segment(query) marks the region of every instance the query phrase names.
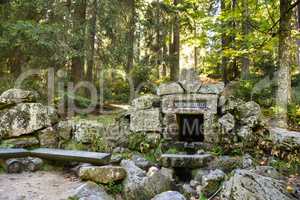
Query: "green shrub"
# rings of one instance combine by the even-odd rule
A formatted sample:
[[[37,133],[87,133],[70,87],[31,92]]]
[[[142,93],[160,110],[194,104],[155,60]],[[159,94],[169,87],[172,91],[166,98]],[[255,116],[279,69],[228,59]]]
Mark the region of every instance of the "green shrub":
[[[123,191],[123,187],[122,183],[112,182],[109,183],[105,185],[104,186],[107,192],[110,194],[114,195],[119,194]]]

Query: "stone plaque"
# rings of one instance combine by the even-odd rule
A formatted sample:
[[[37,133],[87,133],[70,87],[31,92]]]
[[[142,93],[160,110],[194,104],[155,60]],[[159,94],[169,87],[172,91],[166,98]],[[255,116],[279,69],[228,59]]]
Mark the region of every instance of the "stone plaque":
[[[200,109],[206,109],[207,107],[207,102],[205,101],[175,101],[174,104],[175,108],[182,108],[186,109],[184,108]]]

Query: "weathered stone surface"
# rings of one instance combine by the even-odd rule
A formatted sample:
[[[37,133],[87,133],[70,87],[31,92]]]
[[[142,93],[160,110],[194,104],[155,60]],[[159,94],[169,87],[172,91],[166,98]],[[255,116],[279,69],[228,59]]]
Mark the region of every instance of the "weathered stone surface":
[[[141,200],[145,199],[144,190],[142,183],[145,176],[146,176],[146,172],[141,169],[135,165],[133,161],[126,160],[122,160],[121,162],[121,166],[126,170],[127,174],[127,175],[124,181],[123,180],[124,189],[123,193],[127,200],[135,200],[136,198],[140,198]]]
[[[39,132],[38,137],[38,138],[40,142],[40,147],[56,148],[58,145],[58,138],[56,134],[56,131],[51,127],[49,127]]]
[[[172,181],[169,177],[165,176],[159,171],[153,171],[152,173],[148,173],[148,175],[147,177],[143,179],[143,183],[142,183],[144,190],[145,193],[147,197],[147,199],[151,199],[153,197],[158,194],[166,191],[171,190],[172,186]]]
[[[154,107],[158,107],[160,103],[160,98],[158,96],[152,95],[144,95],[142,96],[137,98],[132,101],[132,104],[133,110],[137,110],[148,109]]]
[[[22,103],[10,109],[1,111],[0,114],[0,138],[3,137],[7,138],[11,137],[15,137],[23,135],[29,134],[36,131],[50,126],[58,121],[58,116],[56,110],[51,107],[45,106],[39,103]]]
[[[246,125],[249,127],[252,127],[258,123],[261,117],[261,109],[259,105],[255,102],[254,101],[250,101],[250,102],[245,103],[238,106],[237,111],[238,109],[238,117],[241,123],[241,124]]]
[[[0,95],[0,109],[4,107],[24,102],[32,102],[36,101],[38,97],[38,93],[33,91],[29,91],[20,89],[11,89],[4,92]]]
[[[210,169],[219,169],[225,172],[225,173],[229,173],[233,170],[241,167],[241,159],[240,157],[224,156],[219,156],[219,157],[215,159],[211,162],[209,164],[207,168]]]
[[[221,125],[221,126],[225,132],[225,133],[229,133],[235,126],[235,119],[233,115],[229,113],[227,113],[227,114],[223,116],[218,120]]]
[[[121,167],[117,166],[113,166],[107,165],[109,166],[95,166],[81,167],[79,171],[79,177],[83,180],[87,180],[92,181],[98,183],[105,183],[103,184],[111,183],[111,182],[123,180],[126,176],[126,171]]]
[[[132,159],[136,166],[140,167],[142,169],[146,170],[152,166],[152,163],[149,161],[145,159],[145,158],[138,154],[134,154],[132,157]]]
[[[242,158],[241,162],[241,166],[243,169],[247,169],[253,167],[254,163],[253,157],[251,155],[247,154],[245,154]]]
[[[242,139],[246,139],[250,137],[252,134],[253,133],[252,128],[248,127],[250,126],[245,125],[240,127],[239,127],[236,132],[237,136],[238,136]]]
[[[2,141],[1,146],[1,147],[5,147],[9,148],[13,147],[22,148],[35,146],[39,145],[39,141],[36,137],[32,136],[28,136],[30,137],[23,137],[15,138],[4,140]]]
[[[158,108],[157,109],[153,109],[141,110],[134,112],[131,116],[130,130],[134,132],[141,132],[145,131],[145,132],[149,131],[160,132],[161,130],[160,116],[160,112]]]
[[[56,127],[58,136],[62,139],[64,140],[68,140],[71,139],[72,135],[72,128],[73,124],[71,120],[67,121],[60,121],[57,125]]]
[[[137,200],[135,199],[143,200],[147,200],[152,198],[157,194],[170,190],[172,184],[172,180],[168,177],[164,175],[159,171],[155,170],[151,170],[146,176],[146,172],[136,166],[133,161],[125,160],[121,161],[121,166],[126,170],[127,174],[127,176],[123,182],[124,188],[124,195],[126,200]]]
[[[160,84],[160,85],[157,91],[157,95],[162,96],[162,95],[175,94],[182,94],[184,93],[184,89],[177,83],[173,82],[172,83],[164,84]]]
[[[197,182],[199,183],[203,182],[202,181],[203,176],[209,174],[210,170],[206,169],[199,168],[201,169],[194,169],[192,172],[192,177],[193,175],[192,179]]]
[[[218,83],[214,84],[210,84],[202,85],[200,89],[198,91],[199,93],[206,94],[218,94],[218,95],[222,93],[224,91],[224,87],[225,87],[224,83]]]
[[[270,136],[272,141],[276,144],[289,145],[289,147],[300,148],[300,132],[293,131],[289,131],[285,129],[279,128],[270,128]]]
[[[253,170],[237,170],[231,179],[225,183],[220,195],[220,200],[247,200],[251,199],[256,200],[297,200],[289,195],[286,189],[284,182],[270,177],[258,174]]]
[[[186,199],[183,195],[176,191],[168,191],[157,195],[153,198],[150,200],[186,200]]]
[[[197,81],[180,81],[180,83],[184,89],[186,93],[197,93],[201,86],[202,85],[201,82]]]
[[[75,120],[71,122],[73,124],[72,128],[74,140],[77,142],[83,143],[86,144],[92,143],[93,140],[98,139],[103,136],[106,130],[106,128],[103,124],[98,122],[95,120]]]
[[[208,163],[210,161],[214,158],[213,157],[211,154],[193,155],[189,155],[171,154],[163,154],[161,157],[161,162],[162,166],[167,167],[183,167],[194,168],[205,167]]]
[[[201,192],[206,196],[210,196],[214,194],[219,188],[222,182],[223,181],[224,181],[226,174],[222,171],[218,169],[216,170],[210,171],[209,174],[203,176],[202,179],[202,185]]]
[[[221,109],[222,113],[231,112],[236,111],[239,106],[243,104],[244,104],[246,103],[242,100],[231,96],[229,97],[225,97],[227,98],[223,97],[226,99],[222,99],[222,105]]]
[[[114,198],[106,193],[104,189],[105,188],[103,188],[95,183],[91,182],[87,182],[80,186],[79,186],[71,197],[69,197],[70,199],[87,200],[114,200]]]

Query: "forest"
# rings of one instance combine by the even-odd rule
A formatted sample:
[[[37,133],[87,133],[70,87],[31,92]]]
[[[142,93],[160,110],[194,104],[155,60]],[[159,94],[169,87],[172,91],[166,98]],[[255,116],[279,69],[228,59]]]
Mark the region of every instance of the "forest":
[[[300,200],[300,0],[0,0],[0,200],[58,200],[255,200]]]
[[[57,76],[61,75],[65,81],[72,81],[75,85],[81,81],[87,81],[95,85],[97,89],[102,88],[105,101],[127,103],[131,99],[130,90],[134,90],[137,94],[151,93],[158,84],[177,79],[182,68],[195,68],[204,80],[222,80],[226,85],[233,84],[235,94],[246,100],[253,98],[263,107],[266,114],[271,116],[279,112],[278,107],[288,104],[288,123],[294,128],[298,129],[300,116],[299,77],[300,55],[300,41],[299,37],[300,21],[300,10],[299,1],[285,0],[278,1],[274,0],[218,0],[214,1],[198,0],[80,0],[10,0],[2,0],[0,7],[1,15],[0,34],[1,92],[13,86],[22,72],[31,69],[40,69],[42,74],[26,79],[25,87],[37,89],[44,94],[47,82],[43,76],[50,67]],[[73,95],[82,107],[88,105],[90,95],[86,92],[80,91]],[[64,98],[70,94],[63,88],[53,101]]]

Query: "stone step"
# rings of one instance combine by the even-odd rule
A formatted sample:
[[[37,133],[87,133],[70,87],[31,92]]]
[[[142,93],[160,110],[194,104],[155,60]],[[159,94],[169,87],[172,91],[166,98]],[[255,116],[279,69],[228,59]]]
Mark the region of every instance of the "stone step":
[[[207,153],[203,154],[194,154],[190,155],[184,154],[162,154],[161,159],[161,163],[163,167],[182,168],[182,167],[187,168],[197,168],[206,167],[208,163],[209,162],[213,160],[215,158],[210,154]]]
[[[0,148],[0,159],[15,158],[26,157],[30,155],[30,152],[25,149],[21,148]]]
[[[30,151],[30,155],[34,157],[37,157],[51,160],[70,161],[74,161],[88,163],[99,165],[104,165],[109,163],[110,161],[111,154],[105,153],[92,152],[82,151],[66,150],[58,149],[41,148]]]
[[[207,150],[211,149],[213,146],[212,144],[201,142],[192,142],[174,141],[164,141],[164,144],[163,142],[162,147],[163,151],[167,151],[169,149],[178,149],[180,151],[188,150],[192,150],[196,151],[200,149]]]

